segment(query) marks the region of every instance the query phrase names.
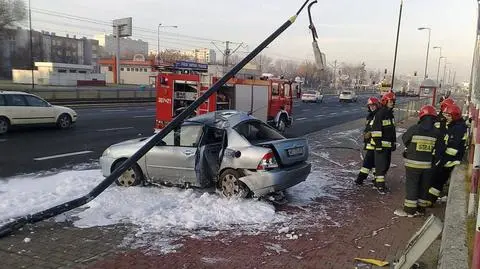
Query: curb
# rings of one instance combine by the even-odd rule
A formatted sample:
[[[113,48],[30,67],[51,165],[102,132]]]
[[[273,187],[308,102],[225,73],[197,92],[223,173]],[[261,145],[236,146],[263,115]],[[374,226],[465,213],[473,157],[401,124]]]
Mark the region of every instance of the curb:
[[[448,197],[445,214],[444,226],[442,234],[442,239],[439,256],[438,268],[443,269],[449,269],[453,268],[460,269],[468,269],[468,249],[466,245],[466,207],[467,205],[464,182],[465,184],[466,169],[465,164],[455,167],[450,180]]]

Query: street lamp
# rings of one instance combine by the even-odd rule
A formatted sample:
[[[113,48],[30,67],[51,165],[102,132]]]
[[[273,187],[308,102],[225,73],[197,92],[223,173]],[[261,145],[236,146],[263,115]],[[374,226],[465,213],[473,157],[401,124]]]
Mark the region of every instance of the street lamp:
[[[437,71],[437,75],[436,79],[438,85],[439,82],[439,74],[440,62],[442,58],[442,47],[438,46],[434,46],[433,49],[439,49],[440,51],[440,53],[438,61]]]
[[[430,42],[431,32],[431,28],[427,27],[421,27],[417,29],[420,30],[428,30],[428,41],[427,50],[426,61],[425,66],[424,79],[427,79],[428,75],[427,74],[428,62],[429,54]]]
[[[444,72],[442,82],[443,85],[441,86],[443,87],[444,84],[445,86],[446,71],[446,66],[451,63],[447,63],[446,57],[443,58],[445,58],[444,65]]]
[[[160,29],[161,27],[166,28],[178,28],[178,26],[174,25],[162,25],[162,23],[161,22],[158,26],[157,35],[157,57],[159,60],[160,50]]]

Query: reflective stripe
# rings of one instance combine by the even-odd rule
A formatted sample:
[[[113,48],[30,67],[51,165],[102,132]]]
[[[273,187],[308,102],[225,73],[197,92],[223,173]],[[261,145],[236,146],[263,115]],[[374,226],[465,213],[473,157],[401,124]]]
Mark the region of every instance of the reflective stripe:
[[[437,197],[441,196],[440,195],[440,190],[435,189],[437,188],[432,187],[429,189],[429,193]]]
[[[416,208],[417,206],[417,201],[413,200],[411,200],[405,199],[404,204],[405,207]]]
[[[380,131],[372,131],[371,133],[372,137],[382,137],[382,132]]]
[[[367,150],[374,150],[375,148],[373,145],[369,144],[367,144],[366,147]]]
[[[425,161],[417,161],[413,160],[405,159],[405,165],[406,167],[422,169],[427,169],[431,168],[432,165],[431,162]]]
[[[430,206],[431,202],[427,200],[419,199],[418,200],[418,205],[422,207],[426,207]]]
[[[382,126],[388,126],[392,125],[392,121],[390,120],[382,120]]]
[[[370,169],[363,167],[360,169],[360,173],[369,174],[370,170]]]
[[[422,140],[436,142],[437,139],[433,137],[425,136],[415,135],[413,136],[412,137],[412,142],[419,141],[424,141]]]
[[[437,122],[433,125],[437,128],[441,128],[441,123],[439,122]]]
[[[370,140],[370,144],[372,145],[376,145],[376,144],[373,138]]]
[[[457,155],[458,151],[457,149],[452,148],[448,147],[446,150],[446,154],[453,156]]]
[[[382,143],[382,147],[388,147],[388,148],[392,147],[392,143],[388,141],[381,141]]]
[[[384,149],[380,148],[376,148],[376,151],[382,151]]]
[[[375,180],[377,183],[385,182],[385,177],[383,176],[377,176],[376,175]]]
[[[468,132],[466,132],[463,137],[462,140],[467,140],[468,138]]]
[[[376,171],[376,169],[374,168],[372,168],[372,172],[375,173]]]
[[[460,163],[460,161],[456,160],[458,161],[449,161],[443,166],[445,167],[449,167],[447,168],[454,167],[455,165],[459,165]]]

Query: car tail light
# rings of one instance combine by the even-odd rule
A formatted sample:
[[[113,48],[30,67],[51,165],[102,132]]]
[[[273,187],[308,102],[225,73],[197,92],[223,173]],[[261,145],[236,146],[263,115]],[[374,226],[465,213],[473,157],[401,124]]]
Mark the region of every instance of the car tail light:
[[[257,170],[264,170],[276,168],[278,167],[278,164],[273,152],[272,153],[271,151],[266,154],[265,154],[260,162],[257,167]]]

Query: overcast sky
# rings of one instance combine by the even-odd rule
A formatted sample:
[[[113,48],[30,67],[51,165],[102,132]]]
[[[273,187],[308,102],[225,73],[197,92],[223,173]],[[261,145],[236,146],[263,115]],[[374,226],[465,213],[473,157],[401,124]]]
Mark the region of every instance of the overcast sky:
[[[209,40],[241,42],[248,44],[250,49],[255,46],[293,14],[304,0],[189,0],[177,1],[143,0],[128,1],[122,0],[85,0],[81,1],[65,0],[31,0],[33,27],[38,30],[54,31],[58,35],[73,34],[90,37],[97,33],[112,32],[107,22],[117,18],[133,17],[134,30],[133,37],[148,41],[150,49],[157,49],[157,26],[160,22],[165,25],[178,25],[179,29],[167,28],[161,29],[161,48],[190,49],[204,47],[215,48]],[[319,37],[319,43],[329,62],[336,60],[354,64],[363,62],[371,69],[392,69],[400,0],[319,0],[312,10]],[[443,46],[443,56],[448,57],[449,67],[457,71],[457,81],[468,80],[471,66],[475,33],[477,5],[474,0],[404,0],[397,68],[402,74],[413,74],[414,70],[423,77],[428,37],[428,31],[418,31],[417,27],[432,27],[431,46]],[[308,15],[305,11],[294,24],[264,52],[269,56],[299,61],[312,60],[311,37],[308,27]],[[430,49],[429,77],[436,78],[439,51]],[[74,19],[63,16],[53,15],[52,11],[83,17]],[[82,18],[94,19],[101,22],[93,23]],[[220,42],[216,42],[218,47],[225,46]],[[239,51],[247,51],[245,47]]]

